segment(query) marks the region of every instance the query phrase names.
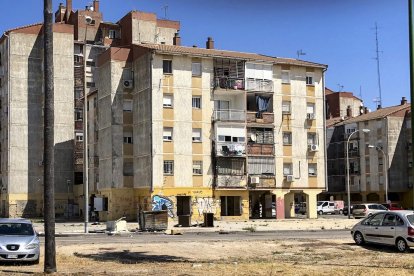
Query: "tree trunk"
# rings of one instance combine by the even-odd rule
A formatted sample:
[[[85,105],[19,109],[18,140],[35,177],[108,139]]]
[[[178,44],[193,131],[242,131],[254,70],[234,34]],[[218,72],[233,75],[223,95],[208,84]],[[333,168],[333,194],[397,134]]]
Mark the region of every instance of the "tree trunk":
[[[54,192],[54,85],[53,81],[54,77],[53,62],[53,23],[52,0],[44,0],[44,26],[43,30],[44,38],[44,90],[45,88],[44,103],[44,216],[45,240],[44,273],[51,273],[56,272],[56,257],[55,234],[55,215]]]

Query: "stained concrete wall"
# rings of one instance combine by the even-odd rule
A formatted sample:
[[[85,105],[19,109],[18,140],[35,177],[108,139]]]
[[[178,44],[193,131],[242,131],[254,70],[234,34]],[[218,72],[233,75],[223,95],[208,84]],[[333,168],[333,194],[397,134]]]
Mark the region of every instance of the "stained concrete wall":
[[[159,44],[162,42],[168,45],[173,45],[173,38],[175,34],[179,30],[170,28],[157,27],[157,21],[149,21],[134,19],[132,19],[132,44],[137,44],[145,42],[148,43],[155,43]]]

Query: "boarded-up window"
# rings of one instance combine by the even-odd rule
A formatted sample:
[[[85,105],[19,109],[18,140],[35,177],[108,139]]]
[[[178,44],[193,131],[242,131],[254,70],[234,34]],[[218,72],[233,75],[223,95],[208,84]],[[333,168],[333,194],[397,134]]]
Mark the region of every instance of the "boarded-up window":
[[[263,175],[261,174],[275,175],[275,162],[274,158],[258,157],[249,157],[248,162],[248,166],[247,168],[248,174],[253,175]]]
[[[241,197],[237,196],[222,196],[221,199],[221,216],[240,216],[241,214]]]

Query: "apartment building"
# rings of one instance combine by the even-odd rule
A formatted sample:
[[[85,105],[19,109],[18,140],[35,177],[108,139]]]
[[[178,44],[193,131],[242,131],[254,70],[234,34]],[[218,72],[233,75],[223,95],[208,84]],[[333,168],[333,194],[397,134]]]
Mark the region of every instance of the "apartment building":
[[[67,0],[65,7],[62,3],[56,12],[55,35],[55,69],[57,145],[61,145],[65,152],[56,154],[57,215],[79,216],[85,211],[83,185],[88,184],[91,207],[102,220],[115,219],[125,215],[128,219],[136,219],[138,212],[167,209],[170,217],[201,221],[205,212],[213,213],[217,219],[282,218],[294,216],[294,195],[301,195],[308,203],[308,217],[316,217],[316,196],[326,188],[325,180],[324,75],[326,65],[293,59],[271,57],[258,54],[227,51],[215,49],[213,38],[208,38],[205,48],[181,46],[180,22],[160,19],[153,13],[131,11],[117,22],[105,22],[97,0],[83,10],[73,10],[72,1]],[[41,54],[42,26],[38,24],[8,31],[0,40],[2,83],[2,110],[19,116],[2,116],[2,191],[2,211],[4,216],[41,215],[41,198],[43,169],[40,162],[43,150],[42,125],[42,59]],[[7,65],[13,58],[17,59],[15,67]],[[20,206],[19,211],[11,212],[12,205]],[[9,139],[18,132],[21,140]],[[36,138],[21,143],[32,135]],[[9,96],[21,94],[22,99]],[[27,133],[27,137],[21,138],[21,133]],[[83,130],[87,120],[87,133]],[[19,88],[19,94],[12,91]],[[39,118],[31,115],[39,113]]]
[[[411,143],[410,106],[403,97],[400,105],[382,108],[369,113],[365,107],[363,114],[355,117],[347,117],[333,118],[327,121],[327,153],[328,175],[328,192],[322,194],[321,197],[347,200],[347,173],[346,169],[347,163],[346,154],[347,148],[346,144],[349,139],[348,155],[349,159],[351,202],[385,202],[386,197],[385,192],[388,190],[388,199],[394,202],[398,202],[407,208],[412,207],[412,183],[409,177],[411,169]],[[388,175],[388,189],[384,186]]]

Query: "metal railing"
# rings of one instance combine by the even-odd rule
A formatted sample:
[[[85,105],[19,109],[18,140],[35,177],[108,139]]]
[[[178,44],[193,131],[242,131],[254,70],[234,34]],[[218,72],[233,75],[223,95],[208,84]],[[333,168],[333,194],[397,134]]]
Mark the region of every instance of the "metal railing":
[[[246,82],[246,90],[251,91],[257,91],[272,92],[273,90],[273,81],[269,80],[257,79],[252,78],[248,78]]]
[[[245,175],[238,176],[224,175],[217,175],[216,183],[216,187],[219,188],[247,188],[247,180]]]
[[[216,152],[217,156],[225,156],[232,157],[243,156],[247,155],[245,150],[246,148],[244,143],[226,142],[218,142],[216,145]]]
[[[246,114],[244,110],[214,110],[214,120],[219,121],[240,121],[244,122],[246,118]]]
[[[243,78],[237,78],[219,77],[215,77],[214,82],[214,87],[217,88],[225,89],[240,90],[244,90],[245,88],[245,82]]]

